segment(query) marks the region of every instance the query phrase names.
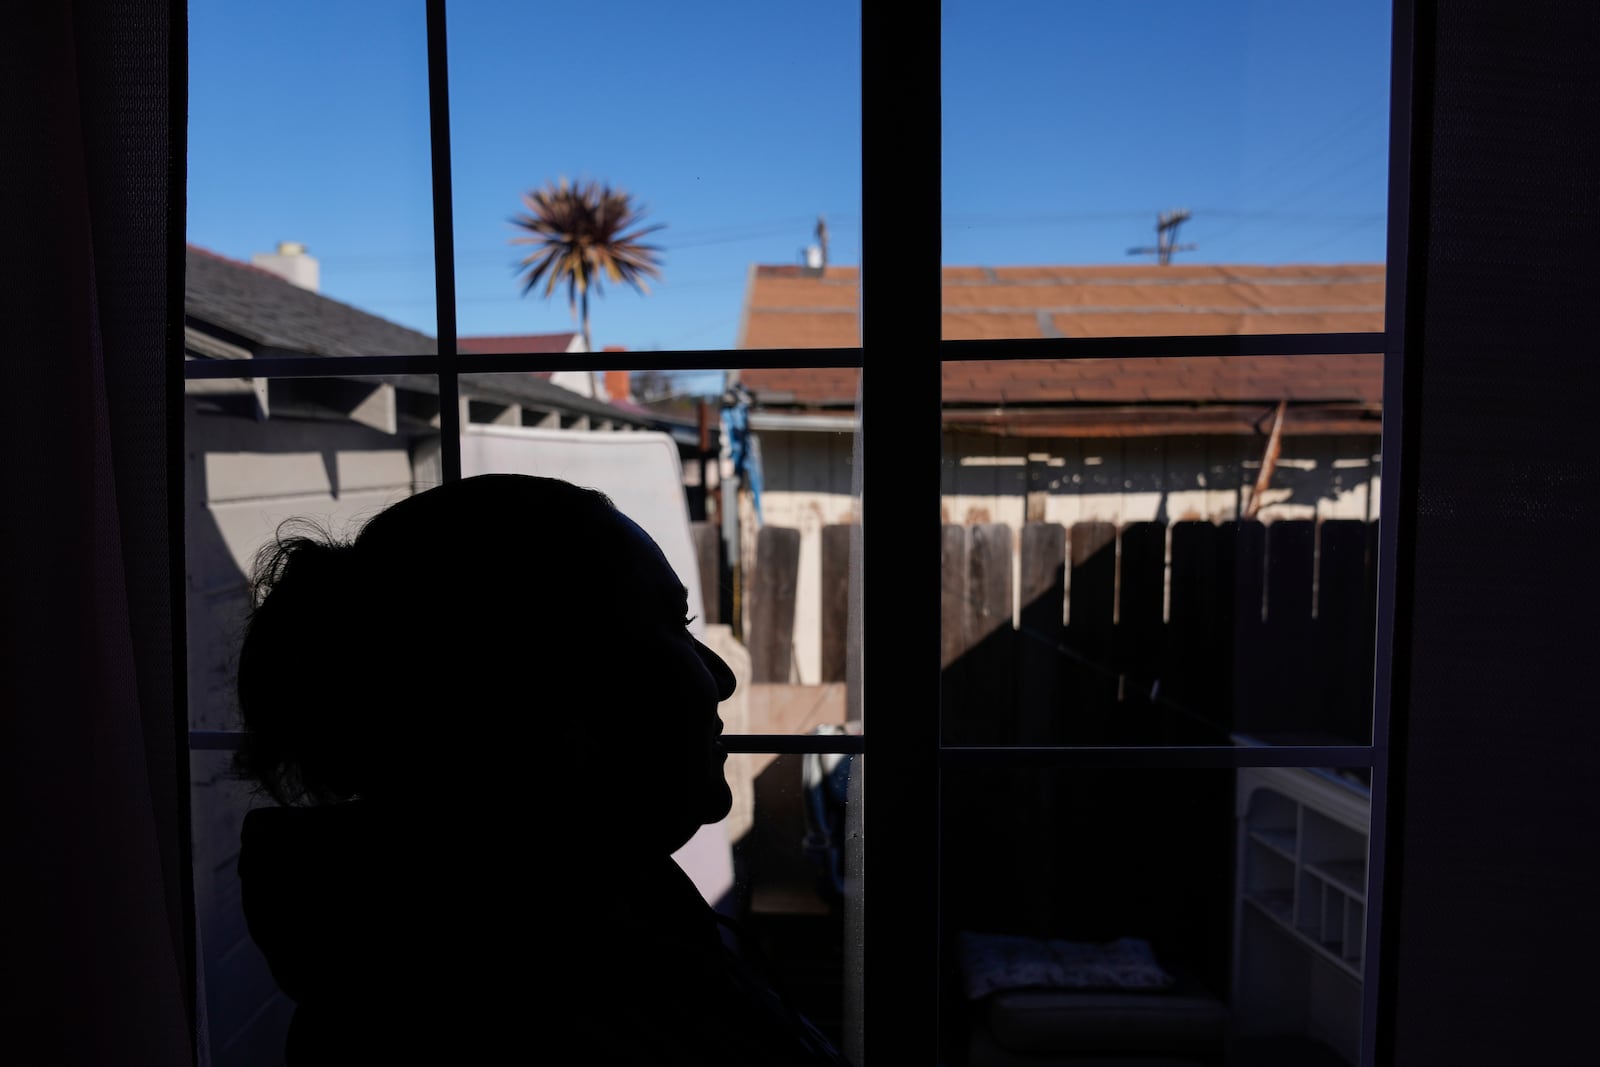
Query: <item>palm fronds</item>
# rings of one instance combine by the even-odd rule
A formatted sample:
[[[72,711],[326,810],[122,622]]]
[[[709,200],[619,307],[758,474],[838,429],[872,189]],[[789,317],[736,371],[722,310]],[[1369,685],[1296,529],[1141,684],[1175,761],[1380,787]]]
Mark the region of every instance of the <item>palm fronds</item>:
[[[569,303],[576,314],[579,297],[602,291],[604,281],[629,284],[642,293],[648,293],[647,279],[660,277],[659,247],[642,242],[643,237],[664,227],[660,225],[643,225],[643,210],[626,192],[592,180],[569,183],[565,178],[523,195],[524,212],[510,221],[526,232],[510,239],[512,244],[534,246],[516,265],[525,296],[543,280],[546,299],[561,285],[566,285]]]

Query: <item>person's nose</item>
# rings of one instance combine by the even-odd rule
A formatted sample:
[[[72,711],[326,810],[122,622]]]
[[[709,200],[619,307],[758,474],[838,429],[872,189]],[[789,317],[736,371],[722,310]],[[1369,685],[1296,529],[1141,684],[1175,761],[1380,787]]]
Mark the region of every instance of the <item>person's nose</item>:
[[[715,681],[719,702],[728,699],[735,691],[737,683],[733,672],[726,662],[708,646],[696,641],[697,651]]]

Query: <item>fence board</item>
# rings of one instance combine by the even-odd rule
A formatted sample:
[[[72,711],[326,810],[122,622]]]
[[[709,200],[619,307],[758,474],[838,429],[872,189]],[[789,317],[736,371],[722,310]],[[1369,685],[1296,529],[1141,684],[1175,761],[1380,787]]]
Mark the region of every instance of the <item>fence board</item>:
[[[1164,631],[1166,524],[1158,522],[1135,522],[1122,529],[1118,587],[1119,600],[1116,651],[1121,697],[1114,737],[1117,743],[1138,744],[1167,743],[1171,736],[1171,724],[1164,723],[1156,713],[1158,704],[1152,697],[1162,659]]]
[[[1320,716],[1321,693],[1315,692],[1311,636],[1316,524],[1308,520],[1279,520],[1266,527],[1266,606],[1264,624],[1249,660],[1250,698],[1240,722],[1246,731],[1264,734],[1311,734]]]
[[[1231,716],[1225,703],[1226,663],[1218,571],[1220,534],[1218,527],[1207,521],[1184,521],[1173,524],[1171,536],[1172,569],[1167,649],[1162,678],[1162,694],[1165,702],[1189,723],[1210,723],[1215,733],[1225,735]]]
[[[982,523],[968,528],[967,648],[963,654],[969,683],[957,743],[1010,743],[1016,738],[1016,675],[1012,585],[1013,553],[1012,527],[1002,523]]]
[[[955,663],[968,644],[966,637],[966,610],[968,575],[966,529],[960,525],[946,524],[941,529],[941,666],[947,668]]]
[[[1224,710],[1226,727],[1231,731],[1240,729],[1266,700],[1262,667],[1265,527],[1257,520],[1223,522],[1217,532],[1217,624],[1221,638],[1218,693],[1220,707]]]
[[[1370,656],[1366,656],[1367,638],[1375,621],[1367,612],[1366,550],[1367,524],[1357,520],[1325,520],[1319,530],[1318,593],[1314,644],[1318,662],[1317,677],[1324,695],[1318,727],[1353,743],[1364,744],[1370,739],[1372,671]]]
[[[1020,547],[1020,628],[1017,644],[1018,670],[1018,744],[1042,744],[1055,742],[1056,710],[1062,698],[1058,662],[1064,637],[1066,528],[1056,523],[1032,522],[1023,525]]]
[[[966,666],[961,656],[967,647],[966,630],[966,608],[968,577],[967,531],[962,525],[946,524],[941,527],[941,735],[947,743],[953,735],[952,723],[962,716],[966,697]]]
[[[1114,659],[1114,619],[1116,588],[1116,526],[1105,522],[1082,522],[1072,525],[1069,541],[1071,568],[1068,590],[1069,616],[1064,664],[1067,700],[1063,727],[1068,744],[1106,744],[1116,706],[1117,674]]]
[[[691,522],[691,535],[699,572],[699,581],[702,598],[702,616],[705,623],[709,625],[721,621],[719,583],[721,571],[720,552],[720,530],[709,522]]]
[[[751,577],[750,631],[746,639],[752,658],[752,678],[754,682],[789,682],[791,673],[800,541],[800,530],[765,525],[758,533],[754,572]]]
[[[849,554],[853,527],[846,523],[823,526],[821,533],[820,599],[821,603],[821,649],[820,682],[841,682],[846,680],[849,599]]]

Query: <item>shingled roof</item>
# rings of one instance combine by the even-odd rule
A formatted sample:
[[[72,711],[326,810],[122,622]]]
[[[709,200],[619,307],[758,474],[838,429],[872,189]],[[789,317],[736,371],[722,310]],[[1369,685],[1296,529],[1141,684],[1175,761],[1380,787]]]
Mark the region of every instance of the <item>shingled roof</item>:
[[[436,354],[436,339],[334,299],[301,288],[266,270],[190,245],[186,249],[185,314],[190,324],[233,335],[250,347],[282,350],[283,354],[338,356]]]
[[[186,335],[193,337],[196,332],[253,355],[363,356],[436,354],[436,339],[316,292],[303,289],[267,270],[189,244],[186,249],[185,301]],[[462,376],[463,391],[483,399],[509,403],[522,402],[598,418],[651,426],[659,421],[564,389],[537,375],[497,372]],[[564,351],[571,341],[571,333],[482,339],[555,344],[554,338],[567,339],[560,349],[518,348],[499,351]],[[437,384],[430,375],[390,376],[395,385],[418,392],[437,394]],[[205,343],[188,345],[193,355],[210,356],[217,354]],[[462,345],[464,351],[498,351],[492,347],[478,348]]]
[[[1259,422],[1261,406],[1287,399],[1297,410],[1290,432],[1376,432],[1382,392],[1381,355],[1354,356],[1102,359],[1047,361],[973,361],[943,365],[943,394],[946,426],[990,433],[1042,435],[1114,435],[1180,432],[1247,432]],[[943,336],[953,341],[1052,337],[1205,335],[1316,332],[1380,332],[1385,318],[1383,265],[1272,266],[1116,265],[1012,268],[945,267],[942,286]],[[757,266],[752,271],[741,325],[740,346],[767,348],[844,347],[858,344],[859,275],[856,267],[831,267],[819,272],[797,267]],[[760,369],[742,371],[741,378],[762,407],[796,410],[854,407],[858,374],[851,370]]]
[[[555,354],[572,351],[575,343],[581,335],[572,331],[516,335],[485,335],[463,336],[458,338],[459,348],[463,351],[482,354],[512,354],[535,353]]]

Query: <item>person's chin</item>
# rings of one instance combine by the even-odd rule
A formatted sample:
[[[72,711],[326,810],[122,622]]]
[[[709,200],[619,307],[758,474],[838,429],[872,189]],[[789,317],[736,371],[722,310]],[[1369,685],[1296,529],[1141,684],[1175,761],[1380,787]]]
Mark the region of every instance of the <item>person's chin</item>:
[[[704,820],[707,824],[717,822],[728,816],[731,811],[732,801],[731,791],[725,780],[719,780],[712,788],[706,808],[706,816]]]

